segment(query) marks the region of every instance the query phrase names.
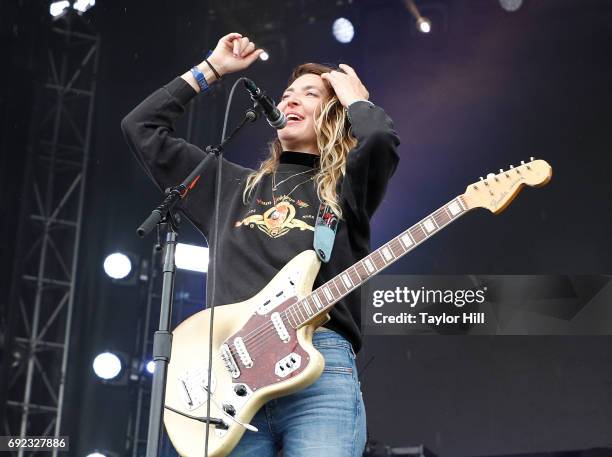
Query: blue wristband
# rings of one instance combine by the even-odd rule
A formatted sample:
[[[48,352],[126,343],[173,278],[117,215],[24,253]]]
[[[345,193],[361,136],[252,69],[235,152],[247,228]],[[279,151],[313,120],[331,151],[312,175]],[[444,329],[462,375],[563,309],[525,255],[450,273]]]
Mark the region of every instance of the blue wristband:
[[[196,65],[190,69],[191,73],[196,80],[200,88],[201,92],[207,91],[209,88],[209,86],[203,74]]]

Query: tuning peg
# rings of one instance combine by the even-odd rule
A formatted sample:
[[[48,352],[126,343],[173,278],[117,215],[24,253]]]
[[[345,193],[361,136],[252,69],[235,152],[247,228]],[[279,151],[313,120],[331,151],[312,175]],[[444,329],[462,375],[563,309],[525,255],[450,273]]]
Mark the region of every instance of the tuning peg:
[[[534,157],[530,157],[530,161],[534,161]]]
[[[480,181],[484,181],[484,178],[481,176],[479,177]]]
[[[499,169],[500,174],[504,172],[504,170],[503,169]]]
[[[523,160],[521,160],[521,165],[525,165],[525,161]]]
[[[514,169],[514,166],[512,165],[509,166],[510,169]]]

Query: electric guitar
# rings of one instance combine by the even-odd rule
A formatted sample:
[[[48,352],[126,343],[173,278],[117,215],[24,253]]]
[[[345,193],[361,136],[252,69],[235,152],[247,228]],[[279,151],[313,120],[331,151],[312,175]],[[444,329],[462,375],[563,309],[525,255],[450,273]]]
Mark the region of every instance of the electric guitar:
[[[226,456],[232,451],[246,430],[257,431],[249,422],[262,405],[271,399],[289,394],[311,385],[323,373],[324,357],[312,346],[312,336],[315,329],[330,319],[328,313],[336,302],[392,263],[472,209],[483,207],[497,214],[507,207],[523,186],[541,187],[551,179],[552,169],[547,162],[531,158],[530,162],[486,177],[468,186],[465,193],[458,196],[314,291],[312,287],[320,266],[316,253],[311,250],[302,252],[285,265],[266,287],[249,300],[214,308],[214,329],[212,343],[212,373],[210,387],[208,380],[210,310],[201,311],[182,322],[173,333],[173,345],[166,386],[165,428],[174,446],[181,456],[200,457],[204,455],[206,427],[209,427],[208,452],[210,457]],[[207,415],[207,392],[210,388],[210,417],[221,419],[215,424],[208,424],[200,419]]]

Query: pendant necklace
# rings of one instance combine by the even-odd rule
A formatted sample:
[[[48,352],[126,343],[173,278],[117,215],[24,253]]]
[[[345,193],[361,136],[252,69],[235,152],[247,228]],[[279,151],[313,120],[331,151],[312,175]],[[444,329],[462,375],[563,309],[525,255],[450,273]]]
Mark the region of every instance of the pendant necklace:
[[[278,186],[284,182],[291,178],[306,173],[302,172],[291,176],[282,181],[277,184],[275,182],[275,171],[273,175],[272,199],[274,205],[276,206],[276,198],[273,191],[277,190]],[[306,183],[315,179],[315,175],[314,175],[296,185],[291,191],[284,195],[284,197],[289,197],[297,188]],[[276,208],[270,215],[270,219],[277,220],[281,215]],[[305,170],[308,171],[313,171],[311,170]]]
[[[276,171],[273,172],[272,183],[272,191],[276,191],[281,184],[289,180],[290,179],[295,177],[312,171],[312,169],[308,169],[302,172],[296,173],[284,179],[278,183],[275,182]]]

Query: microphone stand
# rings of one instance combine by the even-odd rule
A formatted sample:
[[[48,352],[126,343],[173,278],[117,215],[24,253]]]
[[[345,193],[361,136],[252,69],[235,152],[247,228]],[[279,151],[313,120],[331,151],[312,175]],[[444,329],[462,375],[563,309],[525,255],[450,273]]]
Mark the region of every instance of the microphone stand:
[[[175,206],[180,199],[184,199],[191,190],[197,185],[200,175],[213,156],[218,159],[227,143],[249,122],[255,122],[260,114],[254,109],[248,109],[239,125],[218,145],[213,147],[207,145],[205,158],[198,164],[182,183],[167,190],[165,199],[153,210],[149,216],[137,229],[137,233],[141,238],[148,234],[157,226],[163,224],[167,225],[167,233],[164,258],[159,330],[155,332],[153,346],[153,359],[155,364],[152,385],[146,457],[158,457],[162,434],[162,420],[165,403],[165,391],[168,365],[170,361],[172,344],[171,323],[175,273],[176,268],[174,256],[178,235],[178,224],[173,212]],[[185,415],[207,424],[225,426],[224,421],[218,418],[202,417],[197,418]]]

